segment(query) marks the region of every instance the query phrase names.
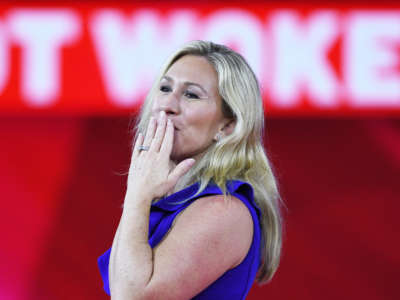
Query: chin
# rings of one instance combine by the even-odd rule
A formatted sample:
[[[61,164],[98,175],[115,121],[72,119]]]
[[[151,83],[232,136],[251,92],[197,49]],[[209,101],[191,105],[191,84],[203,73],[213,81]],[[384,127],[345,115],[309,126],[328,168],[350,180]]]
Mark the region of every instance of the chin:
[[[175,150],[175,147],[174,147],[171,153],[170,158],[172,162],[178,163],[184,160],[185,159],[193,157],[190,154],[186,153],[186,154],[179,151]]]
[[[171,161],[176,162],[174,163],[179,163],[181,161],[185,159],[185,158],[180,155],[178,154],[180,153],[176,153],[172,152],[170,156]]]
[[[172,150],[170,155],[170,159],[175,162],[179,162],[183,160],[185,158],[183,154],[179,149],[181,149],[181,148],[177,139],[175,139],[173,145]]]

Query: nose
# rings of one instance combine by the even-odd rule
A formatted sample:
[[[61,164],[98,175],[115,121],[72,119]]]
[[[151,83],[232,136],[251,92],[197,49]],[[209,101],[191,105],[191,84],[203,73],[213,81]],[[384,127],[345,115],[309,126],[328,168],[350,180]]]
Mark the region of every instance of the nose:
[[[158,101],[159,105],[159,111],[164,111],[168,117],[168,115],[175,115],[179,113],[180,112],[179,99],[178,95],[176,93],[172,92],[163,97]]]

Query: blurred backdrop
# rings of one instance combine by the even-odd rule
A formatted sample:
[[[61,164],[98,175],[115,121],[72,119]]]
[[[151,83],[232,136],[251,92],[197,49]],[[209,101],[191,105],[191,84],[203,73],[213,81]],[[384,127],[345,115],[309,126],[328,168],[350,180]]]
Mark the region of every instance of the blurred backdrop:
[[[317,1],[226,1],[189,3],[185,1],[66,1],[0,1],[0,186],[2,210],[0,221],[0,299],[12,300],[39,299],[107,299],[96,264],[97,257],[110,246],[119,220],[130,156],[131,133],[130,126],[158,70],[168,55],[185,42],[194,39],[205,39],[231,46],[245,56],[260,80],[266,112],[265,145],[275,168],[284,202],[286,225],[281,266],[271,284],[253,287],[247,299],[400,299],[397,282],[400,277],[400,245],[398,241],[400,197],[400,4],[396,1],[374,1],[368,4],[358,0],[321,2]]]

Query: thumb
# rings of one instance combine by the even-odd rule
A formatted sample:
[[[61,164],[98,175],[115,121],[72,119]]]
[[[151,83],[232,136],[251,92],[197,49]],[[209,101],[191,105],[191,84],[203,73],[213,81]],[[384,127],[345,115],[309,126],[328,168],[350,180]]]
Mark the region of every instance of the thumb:
[[[175,167],[169,175],[168,177],[168,181],[170,181],[171,185],[174,186],[175,186],[178,180],[186,173],[187,173],[194,164],[195,162],[195,160],[191,158],[181,161],[176,167]]]

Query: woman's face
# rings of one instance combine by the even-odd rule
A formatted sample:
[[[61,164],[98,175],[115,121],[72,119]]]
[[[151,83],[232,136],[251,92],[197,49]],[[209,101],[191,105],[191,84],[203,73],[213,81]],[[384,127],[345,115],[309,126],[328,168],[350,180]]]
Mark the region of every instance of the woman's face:
[[[174,123],[174,143],[171,158],[173,161],[177,162],[190,157],[195,159],[207,149],[214,141],[217,134],[223,128],[226,121],[222,113],[222,101],[219,95],[217,83],[218,81],[216,72],[210,63],[203,57],[191,55],[185,55],[174,63],[163,77],[160,82],[159,88],[154,99],[152,110],[152,115],[157,118],[161,110],[165,111],[166,115]]]

